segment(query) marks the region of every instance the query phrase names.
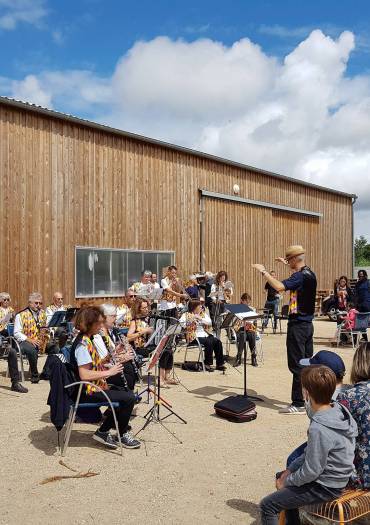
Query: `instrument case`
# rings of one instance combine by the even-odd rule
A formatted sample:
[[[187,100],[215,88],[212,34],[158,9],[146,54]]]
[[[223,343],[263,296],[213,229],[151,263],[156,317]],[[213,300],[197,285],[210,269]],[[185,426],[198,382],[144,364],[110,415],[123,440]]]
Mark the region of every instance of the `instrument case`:
[[[230,421],[239,423],[244,422],[248,422],[254,420],[257,416],[256,407],[255,403],[250,400],[247,396],[241,395],[235,396],[230,396],[220,401],[216,402],[214,406],[216,414],[220,417],[224,418]]]

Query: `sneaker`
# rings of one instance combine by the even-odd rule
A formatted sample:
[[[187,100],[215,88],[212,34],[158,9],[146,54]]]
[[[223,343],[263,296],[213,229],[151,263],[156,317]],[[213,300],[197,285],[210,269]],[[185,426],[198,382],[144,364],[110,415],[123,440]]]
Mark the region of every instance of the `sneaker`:
[[[101,443],[110,448],[114,448],[115,449],[117,448],[117,444],[116,442],[109,432],[103,432],[99,430],[97,430],[93,435],[93,439]]]
[[[31,378],[31,383],[35,384],[39,383],[40,379],[40,377],[37,373],[37,375],[32,375]]]
[[[12,391],[20,393],[27,393],[28,391],[29,390],[20,383],[18,382],[15,383],[12,383],[11,388]]]
[[[306,411],[304,406],[302,407],[293,405],[289,405],[285,407],[280,409],[279,408],[279,413],[282,414],[288,414],[295,415],[302,414],[306,414]]]
[[[214,368],[210,365],[205,364],[204,368],[205,368],[206,371],[210,372],[214,372]]]
[[[121,443],[124,448],[133,449],[140,448],[141,444],[141,442],[134,437],[131,433],[127,431],[127,432],[123,434],[120,438]],[[116,435],[115,440],[116,444],[118,444],[118,438]]]
[[[223,365],[219,365],[221,366],[216,366],[216,370],[223,371],[227,370],[225,369],[227,368]]]

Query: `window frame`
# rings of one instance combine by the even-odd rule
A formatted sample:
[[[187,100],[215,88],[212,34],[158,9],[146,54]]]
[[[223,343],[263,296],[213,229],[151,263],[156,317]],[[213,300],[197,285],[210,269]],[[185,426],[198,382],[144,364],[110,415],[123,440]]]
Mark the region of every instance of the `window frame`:
[[[74,291],[75,299],[94,298],[110,297],[113,298],[122,296],[122,294],[89,294],[77,295],[77,254],[79,250],[99,252],[99,251],[118,252],[123,252],[126,256],[126,269],[128,269],[127,253],[139,253],[143,254],[147,253],[156,254],[166,254],[170,255],[172,260],[171,264],[176,265],[176,254],[175,250],[150,250],[136,249],[116,248],[112,248],[92,246],[87,246],[75,245],[74,270],[74,281],[75,279]],[[127,282],[128,275],[126,275],[126,282],[124,288],[126,290],[128,286],[128,280]],[[110,264],[112,266],[112,258]],[[93,282],[95,286],[95,282],[93,281]]]

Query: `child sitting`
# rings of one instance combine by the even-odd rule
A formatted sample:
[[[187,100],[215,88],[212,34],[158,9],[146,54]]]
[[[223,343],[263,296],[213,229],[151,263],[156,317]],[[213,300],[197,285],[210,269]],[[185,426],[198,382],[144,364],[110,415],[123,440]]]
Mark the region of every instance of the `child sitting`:
[[[337,346],[338,334],[341,324],[344,330],[354,330],[356,321],[356,316],[359,312],[356,309],[353,304],[349,303],[349,308],[348,312],[344,315],[338,316],[338,323],[334,341],[333,340],[332,344]],[[344,333],[341,333],[340,337],[340,341],[343,345],[348,343],[348,334]]]
[[[291,463],[288,469],[276,475],[276,484],[277,492],[271,494],[263,499],[260,504],[262,525],[278,525],[278,515],[282,510],[286,511],[287,525],[300,524],[298,507],[314,503],[329,501],[340,496],[347,484],[353,471],[353,463],[357,425],[347,409],[338,403],[330,403],[336,387],[336,377],[332,370],[325,366],[310,366],[303,370],[301,375],[302,389],[307,413],[311,421],[309,426],[307,447],[304,454]]]
[[[237,332],[237,354],[235,364],[234,366],[240,366],[245,345],[248,343],[251,352],[252,362],[252,366],[257,367],[256,346],[256,337],[257,333],[255,323],[245,320],[243,325]],[[241,303],[246,305],[254,311],[256,310],[250,305],[251,297],[248,293],[244,293],[241,297]]]

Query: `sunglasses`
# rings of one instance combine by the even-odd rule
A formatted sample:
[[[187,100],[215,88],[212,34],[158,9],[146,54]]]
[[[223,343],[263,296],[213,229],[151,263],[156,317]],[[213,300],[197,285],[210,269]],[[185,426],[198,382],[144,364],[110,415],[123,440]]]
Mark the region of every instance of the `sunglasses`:
[[[44,303],[41,301],[34,301],[34,304],[37,305],[41,305]]]

